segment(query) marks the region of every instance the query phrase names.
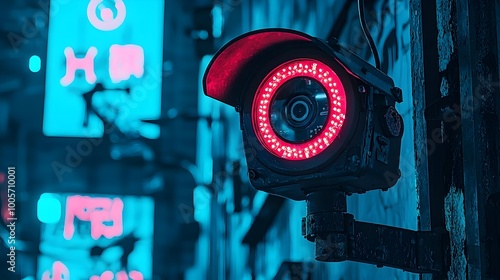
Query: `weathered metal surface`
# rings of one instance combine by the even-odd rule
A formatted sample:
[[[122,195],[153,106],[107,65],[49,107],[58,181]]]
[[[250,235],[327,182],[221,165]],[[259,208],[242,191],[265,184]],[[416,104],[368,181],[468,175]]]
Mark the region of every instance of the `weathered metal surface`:
[[[449,279],[464,279],[466,275],[467,265],[467,260],[465,252],[465,244],[466,240],[465,231],[465,217],[464,200],[463,187],[457,187],[454,184],[445,199],[446,221],[446,228],[450,234],[450,259],[451,257],[450,269],[448,275]]]
[[[352,215],[344,212],[348,211],[344,206],[346,198],[342,193],[329,191],[308,194],[307,215],[303,221],[303,235],[310,241],[314,241],[316,246],[316,260],[327,262],[338,262],[347,260],[377,265],[378,267],[387,266],[397,268],[416,273],[433,273],[437,279],[446,274],[449,263],[449,245],[448,234],[444,228],[436,228],[431,231],[414,231],[406,229],[369,223],[355,221]]]
[[[413,1],[412,10],[413,23],[412,34],[421,41],[414,41],[412,52],[412,60],[414,88],[415,120],[415,144],[423,153],[419,154],[416,147],[417,166],[420,166],[417,179],[420,195],[420,204],[421,218],[420,229],[431,229],[445,226],[450,233],[450,268],[447,276],[451,279],[465,279],[466,275],[467,260],[465,250],[464,175],[462,150],[465,145],[462,140],[462,133],[460,115],[460,83],[457,49],[457,21],[457,1],[435,0],[437,1]],[[423,209],[428,204],[430,209]],[[427,152],[426,158],[422,157]],[[425,128],[426,134],[422,134]],[[418,90],[424,91],[419,94]]]
[[[356,261],[374,264],[378,266],[388,266],[397,268],[416,273],[435,273],[437,276],[446,271],[447,256],[446,252],[447,236],[446,232],[438,230],[430,231],[414,231],[393,227],[360,222],[354,222],[354,232],[351,241],[348,259],[352,261]]]
[[[499,73],[498,56],[498,40],[497,36],[498,20],[496,13],[496,6],[498,1],[480,0],[457,0],[457,33],[458,55],[459,60],[461,120],[463,153],[465,219],[466,231],[467,275],[468,279],[486,279],[489,266],[486,244],[486,202],[490,194],[499,191],[499,173],[498,158],[500,154],[498,139],[499,133],[498,108],[500,97],[497,79]]]
[[[487,239],[486,241],[489,259],[488,276],[496,279],[500,279],[500,215],[497,214],[500,213],[500,192],[497,192],[489,197],[486,203],[486,223]]]
[[[419,199],[419,230],[431,230],[431,224],[430,196],[429,183],[429,169],[428,160],[426,122],[424,114],[426,106],[425,101],[425,95],[428,89],[433,87],[425,78],[425,64],[431,54],[424,52],[424,30],[426,36],[425,41],[428,45],[430,35],[427,30],[424,25],[426,21],[430,27],[436,21],[435,7],[425,7],[425,1],[417,0],[412,0],[410,6],[411,24],[410,28],[411,42],[412,73],[412,84],[414,115],[414,136],[415,156],[416,180]],[[431,62],[427,62],[429,68],[437,67],[437,53],[433,53],[432,56],[434,65],[429,65]],[[423,12],[425,8],[430,9],[426,12]]]
[[[317,261],[336,262],[347,260],[371,264],[381,267],[386,266],[397,268],[416,273],[432,273],[440,278],[445,275],[449,262],[448,233],[443,229],[436,229],[432,231],[416,231],[376,224],[354,221],[352,215],[344,213],[320,212],[308,214],[305,220],[306,233],[305,237],[312,241],[314,240],[316,245],[316,257]]]

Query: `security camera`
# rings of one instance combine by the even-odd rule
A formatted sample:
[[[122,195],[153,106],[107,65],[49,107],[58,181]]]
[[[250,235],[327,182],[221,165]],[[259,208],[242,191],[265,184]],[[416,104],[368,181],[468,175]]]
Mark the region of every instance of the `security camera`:
[[[327,188],[346,193],[360,193],[377,189],[385,190],[393,186],[401,175],[398,167],[403,125],[402,117],[395,108],[395,102],[402,102],[402,91],[395,86],[392,79],[333,40],[327,42],[300,32],[286,29],[265,29],[244,34],[227,43],[212,59],[204,76],[203,84],[205,94],[235,108],[239,114],[251,184],[259,190],[296,200],[305,200],[308,193]]]
[[[273,194],[296,200],[306,200],[307,214],[302,220],[302,235],[308,240],[315,243],[315,258],[319,261],[337,262],[347,260],[398,268],[418,273],[433,273],[438,278],[447,273],[449,266],[449,234],[439,229],[428,231],[416,231],[356,221],[347,211],[346,194],[379,189],[386,190],[395,185],[400,177],[399,162],[403,124],[402,118],[394,106],[402,100],[402,92],[387,75],[349,51],[335,40],[325,41],[300,32],[284,29],[264,29],[245,34],[227,43],[212,59],[205,74],[203,82],[205,94],[235,108],[239,114],[251,184],[257,189]],[[370,35],[365,32],[377,66],[381,63]],[[367,29],[364,17],[360,11],[361,24]],[[359,11],[363,10],[362,1],[358,1]]]

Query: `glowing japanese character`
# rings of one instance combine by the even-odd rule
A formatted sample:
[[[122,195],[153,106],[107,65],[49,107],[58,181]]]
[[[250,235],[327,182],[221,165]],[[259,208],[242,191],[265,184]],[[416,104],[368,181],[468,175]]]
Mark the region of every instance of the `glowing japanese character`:
[[[69,270],[62,262],[58,261],[57,261],[53,263],[52,267],[52,271],[45,271],[42,276],[42,280],[57,280],[70,279],[70,274]]]
[[[60,80],[61,86],[68,86],[74,81],[75,75],[76,70],[85,70],[85,75],[86,81],[90,84],[95,83],[97,79],[96,75],[94,71],[94,60],[98,52],[95,47],[90,47],[86,54],[84,58],[76,58],[74,51],[71,47],[66,47],[64,52],[66,59],[66,72],[64,77]]]
[[[110,271],[106,271],[102,273],[101,276],[91,276],[89,280],[113,280],[114,278],[114,276],[112,272]]]
[[[105,7],[100,10],[100,20],[97,16],[97,7],[105,0],[91,0],[87,8],[87,16],[91,24],[96,28],[103,31],[111,31],[119,27],[124,22],[126,15],[126,8],[123,0],[115,0],[115,7],[117,12],[116,17],[114,17],[112,9]]]
[[[110,47],[109,66],[109,71],[112,82],[117,83],[122,81],[127,80],[133,75],[138,78],[142,77],[144,73],[144,52],[143,48],[137,45],[130,44],[128,45],[119,45],[115,44]]]
[[[108,198],[95,198],[76,195],[67,197],[66,213],[64,227],[64,238],[70,240],[73,236],[75,230],[74,225],[74,219],[75,217],[83,221],[90,221],[91,225],[91,237],[96,240],[102,236],[109,238],[117,237],[123,234],[123,201],[119,198],[112,199]]]
[[[128,279],[135,280],[143,280],[143,276],[142,273],[134,270],[127,275],[126,271],[121,271],[117,273],[113,276],[113,274],[111,271],[107,271],[103,272],[100,276],[93,276],[88,280],[130,280]]]

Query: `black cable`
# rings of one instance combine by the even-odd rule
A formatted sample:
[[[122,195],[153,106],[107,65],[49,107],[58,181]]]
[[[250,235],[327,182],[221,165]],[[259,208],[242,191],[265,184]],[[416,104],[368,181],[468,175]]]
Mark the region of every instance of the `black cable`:
[[[380,70],[381,67],[379,55],[372,37],[367,27],[366,23],[364,7],[364,0],[358,0],[358,9],[361,27],[365,37],[369,44],[371,51],[373,54],[375,62],[376,68]]]

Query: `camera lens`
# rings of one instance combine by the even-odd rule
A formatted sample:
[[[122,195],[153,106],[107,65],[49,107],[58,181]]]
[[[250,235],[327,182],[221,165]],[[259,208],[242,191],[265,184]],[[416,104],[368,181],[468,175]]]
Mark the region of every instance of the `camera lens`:
[[[288,142],[293,143],[302,143],[314,138],[317,134],[321,132],[327,120],[329,107],[326,91],[321,84],[312,78],[304,77],[299,77],[291,79],[285,83],[278,89],[270,107],[270,118],[272,128],[279,137]]]
[[[306,127],[309,123],[313,117],[314,111],[315,111],[314,100],[312,100],[311,96],[306,93],[300,94],[292,98],[285,106],[285,112],[284,110],[286,120],[290,125],[297,128],[302,127]]]
[[[311,105],[306,102],[307,101],[302,99],[306,98],[308,97],[300,96],[296,96],[291,101],[287,111],[291,123],[296,123],[299,125],[303,124],[311,115],[310,113],[311,109]]]

